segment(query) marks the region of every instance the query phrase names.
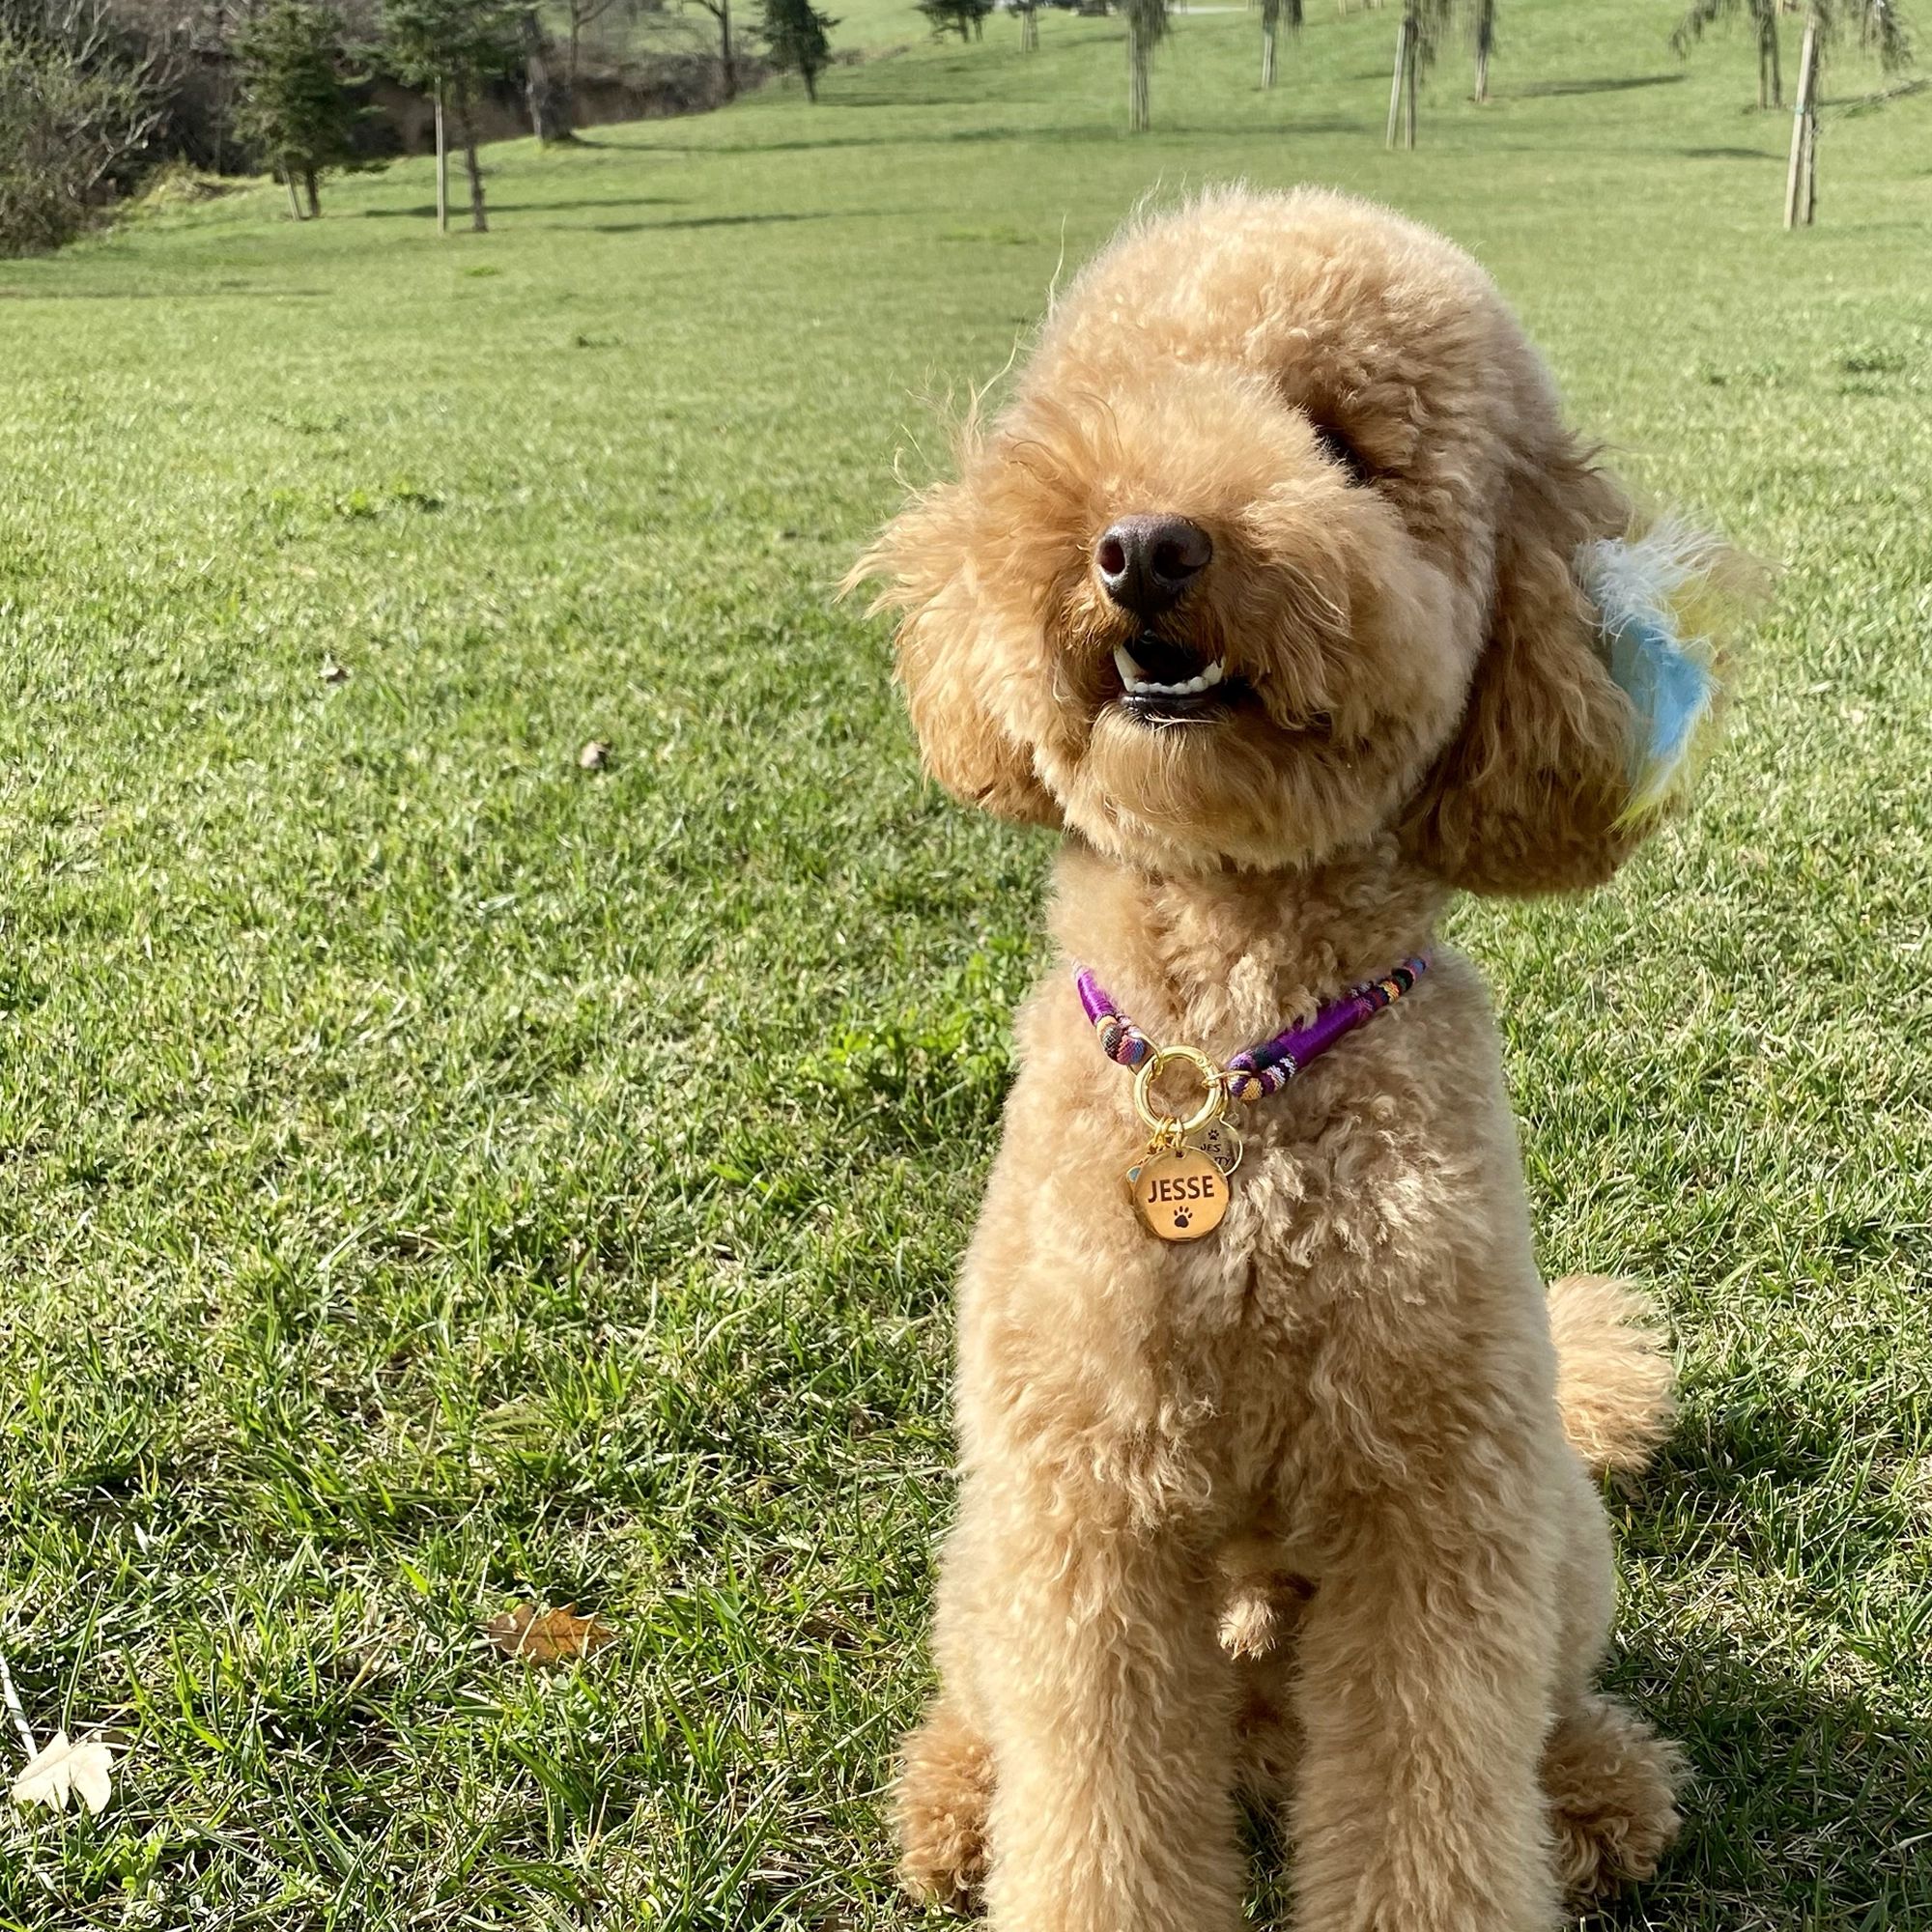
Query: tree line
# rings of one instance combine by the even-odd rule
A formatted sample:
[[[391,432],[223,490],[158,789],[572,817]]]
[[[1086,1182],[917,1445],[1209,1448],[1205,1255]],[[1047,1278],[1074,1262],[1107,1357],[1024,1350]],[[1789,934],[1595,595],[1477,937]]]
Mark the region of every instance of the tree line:
[[[0,0],[0,255],[53,248],[72,237],[166,153],[191,95],[218,72],[221,99],[196,108],[213,128],[214,166],[226,166],[238,142],[246,160],[286,184],[293,218],[320,215],[323,180],[335,171],[370,164],[365,92],[379,75],[423,91],[435,104],[440,217],[446,226],[448,156],[460,151],[467,175],[471,227],[488,227],[478,111],[488,90],[502,82],[520,88],[532,131],[549,143],[573,139],[584,36],[622,0]],[[808,0],[745,0],[764,68],[799,73],[813,99],[837,22]],[[732,0],[691,0],[717,24],[724,99],[737,93],[743,25],[732,18]]]
[[[1783,105],[1778,36],[1779,13],[1802,14],[1800,67],[1787,177],[1785,226],[1805,226],[1816,218],[1817,109],[1827,58],[1853,39],[1890,74],[1909,63],[1912,47],[1895,0],[1692,0],[1671,35],[1672,47],[1683,57],[1716,26],[1743,19],[1748,26],[1758,69],[1758,104],[1761,109]],[[1498,42],[1498,0],[1395,0],[1396,34],[1385,145],[1411,150],[1418,144],[1420,83],[1459,30],[1465,36],[1473,60],[1471,99],[1480,105],[1490,99],[1490,75]],[[1127,60],[1127,116],[1130,132],[1144,132],[1151,125],[1151,71],[1153,53],[1172,28],[1175,0],[1106,0],[1124,18]],[[1281,26],[1297,36],[1303,24],[1303,0],[1248,0],[1262,26],[1261,86],[1277,85]],[[955,31],[962,41],[980,39],[995,0],[916,0],[937,35]],[[1024,51],[1037,50],[1038,0],[1011,0]],[[1352,0],[1337,0],[1345,14]]]

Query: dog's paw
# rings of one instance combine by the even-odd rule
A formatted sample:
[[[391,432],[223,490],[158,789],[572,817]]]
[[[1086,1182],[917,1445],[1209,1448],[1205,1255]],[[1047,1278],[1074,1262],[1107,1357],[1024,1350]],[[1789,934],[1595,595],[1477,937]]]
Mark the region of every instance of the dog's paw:
[[[895,1795],[895,1821],[900,1851],[899,1875],[908,1891],[923,1902],[965,1907],[973,1901],[984,1875],[984,1829],[992,1789],[992,1758],[981,1738],[943,1704],[905,1742],[902,1773]]]
[[[1597,1896],[1652,1876],[1682,1825],[1675,1795],[1686,1774],[1681,1753],[1635,1716],[1612,1700],[1594,1698],[1560,1721],[1547,1748],[1544,1771],[1558,1874],[1567,1892],[1581,1899]]]

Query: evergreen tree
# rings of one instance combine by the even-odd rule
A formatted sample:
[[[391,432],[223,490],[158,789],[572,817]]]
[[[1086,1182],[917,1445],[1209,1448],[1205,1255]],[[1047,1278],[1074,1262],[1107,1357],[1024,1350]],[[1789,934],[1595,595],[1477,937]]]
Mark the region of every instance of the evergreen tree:
[[[1129,79],[1129,131],[1146,131],[1150,125],[1150,68],[1153,47],[1166,36],[1171,24],[1168,0],[1124,0],[1123,11],[1126,16]]]
[[[472,228],[479,233],[488,229],[483,182],[478,156],[475,116],[483,87],[489,80],[514,73],[522,64],[522,0],[388,0],[384,11],[384,48],[397,77],[412,85],[435,89],[440,106],[446,101],[453,108],[465,152],[470,194]]]
[[[241,86],[235,123],[238,134],[288,185],[293,214],[304,218],[296,191],[298,182],[305,188],[308,217],[320,216],[319,177],[354,159],[354,134],[359,113],[343,73],[346,57],[334,17],[312,0],[276,0],[248,22],[234,43]]]
[[[935,38],[940,38],[950,31],[956,31],[963,42],[983,37],[983,20],[992,10],[993,0],[918,0],[918,9],[931,23]]]
[[[831,61],[829,32],[838,21],[816,11],[810,0],[764,0],[763,31],[773,66],[781,71],[796,71],[803,77],[810,99],[816,101],[816,77]]]

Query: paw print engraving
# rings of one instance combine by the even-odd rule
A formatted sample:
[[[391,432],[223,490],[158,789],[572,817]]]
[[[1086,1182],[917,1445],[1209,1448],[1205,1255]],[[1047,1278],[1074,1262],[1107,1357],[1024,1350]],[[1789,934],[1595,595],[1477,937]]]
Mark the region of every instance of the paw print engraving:
[[[1185,1230],[1191,1223],[1191,1214],[1189,1210],[1182,1208],[1175,1211],[1172,1218],[1172,1225],[1178,1230]]]

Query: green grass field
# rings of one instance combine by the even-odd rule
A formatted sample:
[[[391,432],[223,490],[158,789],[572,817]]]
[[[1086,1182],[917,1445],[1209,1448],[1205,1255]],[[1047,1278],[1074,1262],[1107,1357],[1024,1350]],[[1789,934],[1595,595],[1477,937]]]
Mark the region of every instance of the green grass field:
[[[1648,1277],[1679,1327],[1687,1414],[1662,1465],[1616,1501],[1630,1582],[1615,1679],[1688,1746],[1697,1771],[1689,1834],[1660,1881],[1597,1922],[1730,1932],[1932,1923],[1932,94],[1861,106],[1879,82],[1849,52],[1830,72],[1818,230],[1778,232],[1785,117],[1755,115],[1743,39],[1672,59],[1669,5],[1506,7],[1493,106],[1469,107],[1460,48],[1431,85],[1418,155],[1380,150],[1392,14],[1312,13],[1273,97],[1258,92],[1253,16],[1196,14],[1158,57],[1152,135],[1126,140],[1120,27],[1053,14],[1030,62],[1013,28],[833,71],[818,108],[781,88],[711,118],[603,130],[581,152],[491,151],[494,234],[437,239],[422,162],[329,188],[322,225],[294,227],[265,187],[0,272],[0,1643],[38,1729],[108,1727],[127,1747],[104,1817],[0,1811],[0,1924],[12,1927],[673,1927],[823,1932],[905,1924],[876,1804],[895,1734],[922,1699],[928,1548],[949,1512],[949,1287],[995,1134],[1009,1009],[1040,961],[1042,839],[973,821],[923,785],[889,683],[886,637],[830,590],[895,487],[944,456],[930,401],[998,373],[1058,270],[1086,256],[1136,200],[1233,175],[1351,185],[1444,226],[1490,262],[1628,473],[1781,564],[1726,747],[1692,815],[1592,900],[1458,914],[1498,990],[1546,1261]],[[528,1598],[598,1610],[620,1638],[582,1669],[539,1676],[481,1646],[480,1620]],[[867,6],[865,38],[918,42],[920,22]]]

